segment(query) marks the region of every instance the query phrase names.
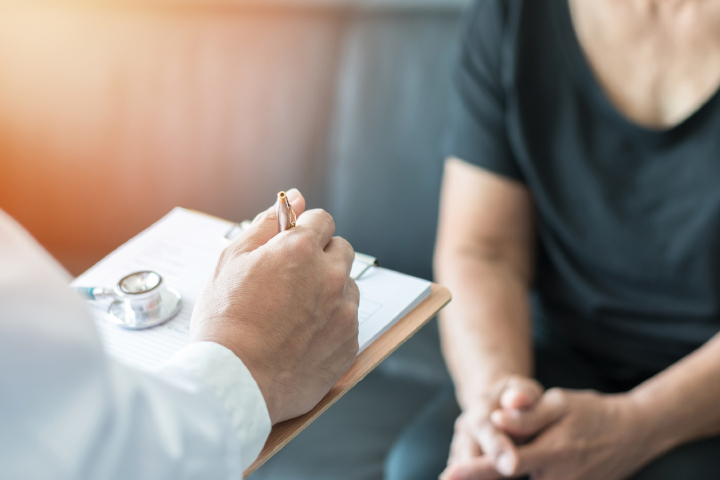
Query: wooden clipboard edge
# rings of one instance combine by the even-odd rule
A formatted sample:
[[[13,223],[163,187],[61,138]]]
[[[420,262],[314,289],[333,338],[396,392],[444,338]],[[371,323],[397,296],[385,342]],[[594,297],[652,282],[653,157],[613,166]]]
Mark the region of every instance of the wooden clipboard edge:
[[[331,389],[325,397],[309,412],[299,417],[281,423],[274,426],[268,439],[257,459],[244,473],[243,479],[254,472],[353,387],[392,353],[412,336],[450,302],[451,294],[448,289],[433,282],[430,295],[370,345],[358,356],[353,364]]]

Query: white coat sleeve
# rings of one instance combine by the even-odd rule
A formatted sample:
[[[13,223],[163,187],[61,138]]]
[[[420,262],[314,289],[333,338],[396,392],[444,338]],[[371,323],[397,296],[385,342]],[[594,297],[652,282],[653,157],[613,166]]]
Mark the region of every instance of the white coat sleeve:
[[[225,347],[208,342],[189,345],[155,372],[140,371],[120,364],[105,356],[86,305],[68,288],[69,276],[21,227],[0,210],[0,478],[43,480],[85,479],[122,480],[238,479],[259,453],[270,431],[270,418],[260,390],[242,361]]]

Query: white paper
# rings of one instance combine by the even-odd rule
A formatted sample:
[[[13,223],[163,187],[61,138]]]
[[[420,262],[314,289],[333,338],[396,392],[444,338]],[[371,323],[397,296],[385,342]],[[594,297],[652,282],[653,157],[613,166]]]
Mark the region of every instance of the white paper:
[[[119,248],[72,282],[72,286],[94,286],[113,288],[119,279],[132,272],[144,270],[154,270],[163,276],[166,285],[176,288],[183,297],[183,305],[178,315],[167,323],[145,330],[125,330],[109,321],[107,312],[108,302],[89,302],[104,347],[109,355],[123,362],[142,368],[156,368],[189,342],[189,328],[193,307],[227,242],[222,238],[232,225],[228,222],[177,207],[158,222]],[[360,292],[359,323],[360,352],[430,294],[430,282],[378,267],[371,267],[357,282]]]

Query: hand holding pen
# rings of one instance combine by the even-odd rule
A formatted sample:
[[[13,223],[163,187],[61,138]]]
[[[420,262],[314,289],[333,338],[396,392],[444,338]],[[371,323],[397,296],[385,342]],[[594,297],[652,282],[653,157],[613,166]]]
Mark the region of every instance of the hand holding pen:
[[[358,314],[359,290],[350,275],[355,253],[348,242],[335,235],[335,222],[327,212],[317,209],[305,211],[305,200],[297,189],[285,193],[285,212],[297,212],[297,226],[281,234],[277,232],[276,204],[257,216],[246,230],[225,249],[204,291],[196,303],[191,322],[191,341],[211,341],[225,346],[236,354],[250,371],[265,399],[272,422],[276,423],[305,413],[317,404],[355,359],[358,351]]]

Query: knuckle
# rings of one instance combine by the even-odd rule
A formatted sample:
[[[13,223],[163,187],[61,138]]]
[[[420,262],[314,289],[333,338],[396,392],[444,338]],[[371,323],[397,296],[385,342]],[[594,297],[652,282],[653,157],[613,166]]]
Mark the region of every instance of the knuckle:
[[[318,214],[322,220],[328,224],[334,232],[335,228],[335,224],[334,219],[328,212],[323,209],[318,209]]]
[[[295,254],[301,256],[309,256],[313,254],[315,249],[315,244],[312,237],[302,232],[298,232],[295,236],[292,248],[293,248]]]
[[[234,249],[234,245],[229,245],[222,250],[218,260],[218,265],[224,265],[229,261],[232,256],[232,253]]]
[[[565,403],[566,399],[566,392],[562,389],[557,387],[553,387],[545,392],[547,400],[553,403],[561,404]]]
[[[321,208],[314,209],[314,211],[321,219],[328,221],[334,222],[332,216],[325,210]]]
[[[358,331],[358,305],[351,301],[345,301],[342,310],[342,317],[354,331]]]
[[[274,216],[274,211],[269,210],[265,210],[255,215],[257,216],[253,219],[252,224],[255,224],[269,220],[270,216]]]
[[[355,253],[354,249],[350,243],[349,241],[342,237],[337,236],[333,238],[335,238],[341,248],[345,250],[354,257],[354,253]]]
[[[523,386],[527,388],[539,389],[543,388],[541,384],[535,379],[530,377],[519,377],[518,381],[517,379],[518,384]]]
[[[536,379],[530,377],[514,374],[512,376],[508,377],[505,389],[518,389],[523,391],[532,392],[539,390],[542,391],[543,387]]]
[[[321,208],[315,208],[307,211],[303,214],[314,219],[314,221],[327,222],[334,222],[333,217],[325,210]]]
[[[235,242],[229,245],[222,250],[217,262],[217,267],[220,269],[233,261],[241,252],[242,242],[237,239]]]

